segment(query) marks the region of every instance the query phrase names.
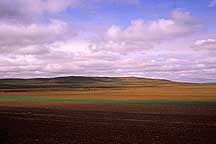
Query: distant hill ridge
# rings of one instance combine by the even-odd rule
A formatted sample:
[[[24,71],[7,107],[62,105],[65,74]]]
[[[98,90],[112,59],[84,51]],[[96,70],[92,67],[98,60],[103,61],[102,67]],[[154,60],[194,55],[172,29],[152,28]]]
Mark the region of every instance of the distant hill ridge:
[[[98,76],[94,77],[84,76],[63,76],[65,77],[60,77],[44,78],[6,78],[0,79],[0,81],[11,81],[16,80],[20,81],[23,80],[21,81],[37,80],[45,80],[43,81],[48,80],[48,81],[51,80],[74,80],[72,81],[77,80],[98,80],[107,81],[116,79],[127,80],[154,80],[169,81],[171,80],[159,79],[146,78],[138,77],[102,77]]]
[[[163,79],[153,79],[149,78],[131,77],[96,77],[78,76],[64,76],[66,77],[62,77],[46,78],[30,78],[26,79],[18,78],[14,78],[0,79],[0,84],[5,83],[24,83],[35,84],[43,82],[48,83],[87,83],[104,82],[164,82],[173,83],[172,81]]]
[[[77,76],[67,76],[65,77],[45,78],[38,78],[24,79],[18,78],[0,79],[0,89],[21,88],[42,88],[40,87],[47,88],[52,87],[52,88],[56,87],[73,88],[86,88],[90,87],[99,88],[109,88],[114,87],[112,88],[129,87],[144,87],[150,86],[148,87],[159,86],[163,86],[180,85],[187,84],[189,85],[193,83],[184,83],[169,81],[171,80],[157,79],[144,78],[136,77],[97,77]]]

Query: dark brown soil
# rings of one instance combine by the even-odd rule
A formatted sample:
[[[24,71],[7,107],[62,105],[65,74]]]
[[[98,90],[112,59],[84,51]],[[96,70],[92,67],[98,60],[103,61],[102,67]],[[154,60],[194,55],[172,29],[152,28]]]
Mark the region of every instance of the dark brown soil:
[[[3,144],[81,144],[101,144],[105,143],[112,144],[171,144],[216,144],[216,114],[208,111],[211,109],[215,109],[215,107],[195,106],[196,107],[176,106],[171,106],[171,112],[163,110],[170,106],[155,106],[157,111],[158,112],[144,112],[138,111],[131,112],[132,106],[131,106],[127,113],[127,109],[115,111],[115,107],[122,107],[126,105],[109,105],[114,108],[109,108],[109,110],[101,110],[102,105],[98,105],[98,110],[96,110],[94,104],[94,109],[85,110],[83,106],[79,109],[67,108],[36,108],[0,107],[0,143]],[[153,104],[144,106],[140,105],[140,110],[149,107],[154,108]],[[181,112],[181,110],[190,109],[198,110],[194,115],[193,110],[185,112]],[[139,105],[135,105],[136,109],[139,109]],[[161,111],[158,109],[161,107]]]

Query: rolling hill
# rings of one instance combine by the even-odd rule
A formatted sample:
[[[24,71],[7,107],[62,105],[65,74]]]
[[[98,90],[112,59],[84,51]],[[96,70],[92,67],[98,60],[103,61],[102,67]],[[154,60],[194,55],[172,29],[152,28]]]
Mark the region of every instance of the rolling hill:
[[[0,89],[18,89],[22,88],[26,89],[37,88],[85,88],[112,88],[131,87],[148,87],[163,86],[184,85],[192,85],[192,83],[183,83],[160,79],[139,78],[137,77],[94,77],[74,76],[70,76],[68,77],[64,77],[48,78],[44,78],[24,79],[0,79]]]
[[[143,100],[148,102],[153,100],[162,103],[161,100],[165,100],[170,101],[170,100],[185,101],[205,101],[209,102],[216,101],[216,84],[202,84],[188,83],[176,82],[167,80],[132,77],[94,77],[72,76],[67,77],[45,78],[23,79],[0,79],[0,99],[5,101],[6,100],[31,100],[36,101],[41,99],[51,101],[67,100],[71,101],[83,101],[83,99],[88,102],[93,100],[97,102],[100,101],[104,102],[109,100],[109,102],[127,100],[137,103],[143,102]]]

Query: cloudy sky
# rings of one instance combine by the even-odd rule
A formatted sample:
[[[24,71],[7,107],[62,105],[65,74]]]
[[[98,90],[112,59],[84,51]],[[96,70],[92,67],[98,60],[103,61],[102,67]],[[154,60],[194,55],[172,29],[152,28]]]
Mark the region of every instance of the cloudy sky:
[[[175,80],[179,81],[200,82],[216,82],[216,0],[115,0],[0,0],[0,78],[17,77],[25,78],[34,77],[49,77],[75,75],[94,76],[134,76]]]

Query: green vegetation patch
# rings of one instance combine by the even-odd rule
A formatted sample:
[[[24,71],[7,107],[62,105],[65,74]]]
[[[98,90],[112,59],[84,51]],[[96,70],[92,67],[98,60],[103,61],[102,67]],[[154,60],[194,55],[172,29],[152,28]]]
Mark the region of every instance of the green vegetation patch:
[[[101,103],[107,103],[124,104],[166,104],[183,105],[209,105],[216,106],[216,101],[186,101],[168,100],[119,100],[101,99],[88,99],[70,98],[57,98],[39,97],[21,96],[0,96],[0,101],[36,101],[53,102],[84,102]]]

